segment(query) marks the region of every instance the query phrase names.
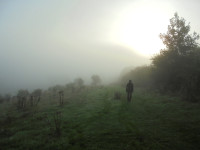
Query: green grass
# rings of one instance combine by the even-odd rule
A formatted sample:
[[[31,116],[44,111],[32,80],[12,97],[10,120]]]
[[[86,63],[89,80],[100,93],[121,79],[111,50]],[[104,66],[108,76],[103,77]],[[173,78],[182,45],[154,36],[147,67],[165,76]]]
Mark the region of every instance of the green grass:
[[[17,110],[14,104],[10,103],[6,103],[0,104],[1,113],[0,114],[0,149],[5,150],[24,150],[22,149],[31,150],[39,149],[50,150],[68,149],[73,150],[83,149],[92,150],[157,150],[196,150],[200,149],[200,103],[191,103],[171,97],[163,96],[153,93],[137,89],[134,94],[131,103],[126,102],[126,94],[123,88],[117,87],[106,87],[87,90],[74,94],[65,95],[66,97],[64,106],[59,106],[56,97],[52,98],[47,95],[43,95],[42,100],[37,108],[28,108],[25,110]],[[61,112],[61,134],[56,134],[54,120],[55,112]],[[121,100],[114,100],[114,93],[117,91],[121,92],[122,96]]]

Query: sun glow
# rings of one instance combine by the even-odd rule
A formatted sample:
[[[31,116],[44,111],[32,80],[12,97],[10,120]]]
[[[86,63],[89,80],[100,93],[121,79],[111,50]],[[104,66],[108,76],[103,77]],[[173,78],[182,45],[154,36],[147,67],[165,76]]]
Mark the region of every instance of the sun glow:
[[[143,2],[131,6],[123,12],[122,13],[119,20],[115,23],[114,34],[113,38],[116,42],[128,47],[132,49],[138,53],[145,56],[151,56],[156,53],[157,53],[161,50],[160,49],[164,47],[161,40],[160,41],[159,34],[161,33],[165,33],[167,29],[167,25],[169,24],[169,20],[172,15],[168,12],[168,9],[169,5],[158,4],[152,3]]]

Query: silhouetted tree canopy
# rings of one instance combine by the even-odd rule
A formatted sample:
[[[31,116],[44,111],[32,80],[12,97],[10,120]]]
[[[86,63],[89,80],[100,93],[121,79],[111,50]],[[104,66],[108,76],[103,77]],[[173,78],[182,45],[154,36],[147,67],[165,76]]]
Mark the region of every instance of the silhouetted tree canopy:
[[[200,70],[198,69],[200,64],[200,50],[198,46],[197,40],[199,39],[199,35],[195,32],[193,34],[189,34],[190,30],[190,25],[185,23],[185,19],[179,17],[177,13],[175,13],[173,18],[170,21],[170,25],[168,26],[168,30],[166,34],[160,34],[160,37],[166,47],[166,48],[160,51],[160,53],[152,58],[152,62],[154,71],[154,78],[155,84],[158,89],[163,92],[167,92],[170,91],[179,93],[186,99],[191,100],[195,100],[199,94],[195,90],[199,89],[200,75]]]
[[[171,52],[178,55],[185,55],[193,51],[198,45],[197,40],[199,39],[199,35],[195,32],[193,34],[189,34],[190,30],[190,25],[188,24],[186,24],[186,22],[184,18],[180,18],[177,13],[175,13],[173,18],[170,19],[170,25],[168,25],[168,29],[167,33],[160,34],[160,37],[166,47],[166,49],[162,50],[162,53],[165,53],[166,51]]]

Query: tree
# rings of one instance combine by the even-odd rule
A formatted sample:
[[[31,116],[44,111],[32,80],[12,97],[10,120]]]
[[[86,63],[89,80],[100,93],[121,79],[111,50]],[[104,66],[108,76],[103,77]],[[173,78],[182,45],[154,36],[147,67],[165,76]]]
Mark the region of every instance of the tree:
[[[35,105],[36,107],[39,102],[41,97],[42,91],[41,89],[38,89],[34,90],[31,94],[30,98],[30,102],[31,106],[34,106]]]
[[[168,30],[166,34],[160,34],[160,37],[166,47],[165,52],[166,50],[172,52],[177,55],[185,55],[189,53],[195,49],[193,48],[197,48],[198,46],[197,40],[199,39],[199,35],[195,32],[191,35],[189,34],[190,30],[190,26],[188,23],[187,26],[184,18],[179,18],[178,14],[176,13],[175,13],[173,18],[170,19],[170,25],[168,26]]]
[[[97,75],[93,75],[91,76],[92,82],[91,84],[94,86],[97,86],[101,84],[101,78]]]
[[[197,85],[200,79],[200,73],[199,69],[200,59],[200,50],[198,46],[197,40],[199,39],[199,35],[195,32],[193,34],[189,34],[190,30],[190,25],[186,23],[184,18],[180,18],[176,12],[174,16],[170,21],[170,25],[168,26],[168,30],[166,34],[160,34],[160,37],[166,47],[166,48],[161,50],[160,53],[152,58],[153,69],[153,73],[155,84],[160,91],[164,92],[168,92],[168,91],[180,93],[184,97],[189,100],[197,98],[197,93],[195,92],[195,88],[199,89]]]
[[[17,95],[18,101],[18,107],[19,109],[24,108],[25,108],[27,99],[29,95],[29,94],[28,90],[24,90],[22,89],[20,90],[19,90]]]

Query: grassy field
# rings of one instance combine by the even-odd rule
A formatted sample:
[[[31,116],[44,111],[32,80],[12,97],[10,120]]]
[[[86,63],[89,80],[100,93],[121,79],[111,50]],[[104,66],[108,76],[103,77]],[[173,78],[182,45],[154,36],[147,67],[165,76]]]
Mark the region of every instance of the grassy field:
[[[57,150],[61,149],[78,150],[137,150],[200,150],[200,104],[185,102],[173,97],[161,96],[157,94],[144,91],[137,89],[134,94],[131,103],[127,103],[124,89],[119,87],[104,87],[102,88],[86,89],[75,94],[68,94],[65,92],[64,106],[59,106],[58,97],[52,97],[47,93],[42,95],[41,101],[37,107],[31,108],[29,107],[23,110],[17,110],[14,102],[5,102],[0,105],[0,149],[3,150]],[[114,94],[116,91],[121,92],[122,96],[120,100],[114,100]]]

